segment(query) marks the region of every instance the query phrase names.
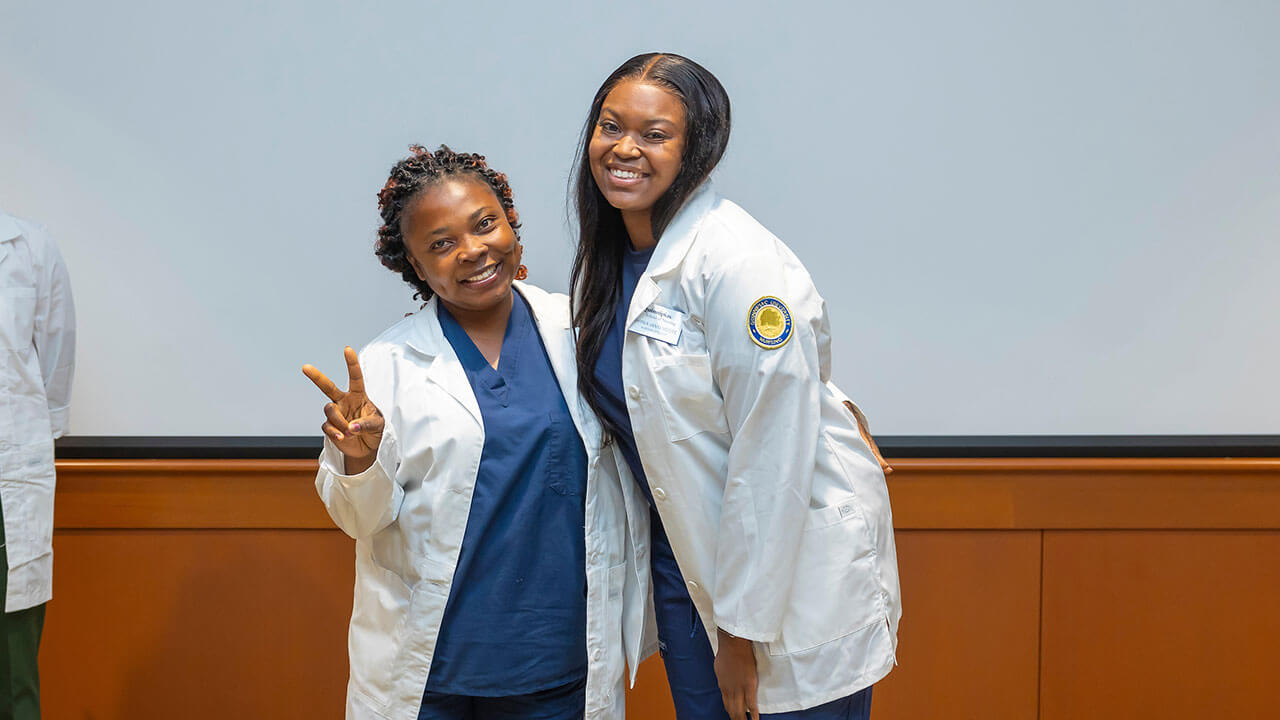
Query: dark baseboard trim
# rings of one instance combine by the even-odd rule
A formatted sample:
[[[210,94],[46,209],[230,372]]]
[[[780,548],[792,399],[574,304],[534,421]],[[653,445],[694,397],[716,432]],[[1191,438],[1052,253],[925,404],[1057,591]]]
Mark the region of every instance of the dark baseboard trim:
[[[884,455],[889,458],[1112,457],[1280,457],[1280,435],[997,435],[975,436],[913,436],[885,435],[876,438]],[[320,450],[322,440],[317,436],[69,436],[56,441],[57,458],[64,459],[315,459]]]

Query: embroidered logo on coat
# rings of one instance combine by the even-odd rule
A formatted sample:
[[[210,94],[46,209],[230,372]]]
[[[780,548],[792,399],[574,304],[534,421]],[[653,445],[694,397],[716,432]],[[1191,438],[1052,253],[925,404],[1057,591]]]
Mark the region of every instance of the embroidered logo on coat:
[[[792,334],[792,318],[788,308],[778,297],[766,296],[756,301],[750,308],[747,324],[749,333],[754,343],[765,349],[775,349],[787,344]]]

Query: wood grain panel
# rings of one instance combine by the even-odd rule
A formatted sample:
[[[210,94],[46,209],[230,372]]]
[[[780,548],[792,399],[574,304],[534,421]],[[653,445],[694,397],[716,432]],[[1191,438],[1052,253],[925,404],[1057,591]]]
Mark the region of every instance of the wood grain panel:
[[[1051,459],[1011,459],[896,460],[889,484],[896,527],[922,529],[1175,528],[1280,528],[1280,459]]]
[[[896,527],[908,529],[1280,528],[1280,459],[1014,459],[896,460],[889,484]],[[331,522],[313,490],[316,462],[308,460],[67,460],[58,462],[59,481],[56,522],[59,528],[330,528]]]
[[[292,460],[69,460],[57,462],[57,496],[55,506],[56,528],[259,528],[330,529],[334,527],[314,488],[317,461]]]
[[[635,687],[627,691],[627,717],[632,720],[676,720],[675,710],[661,657],[655,654],[640,665]]]
[[[338,531],[147,531],[93,530],[55,533],[55,598],[49,603],[40,658],[44,717],[48,720],[136,720],[144,718],[224,719],[229,718],[342,718],[347,672],[346,630],[350,615],[354,575],[352,541]]]
[[[1032,531],[1008,532],[957,531],[904,531],[897,534],[904,612],[899,630],[898,665],[873,691],[873,716],[877,720],[980,717],[989,720],[1035,718],[1038,690],[1037,666],[1040,601],[1040,533]]]
[[[1280,532],[1218,531],[1179,532],[1147,531],[1139,532],[1045,532],[1042,720],[1158,718],[1277,718],[1274,688],[1280,669]]]

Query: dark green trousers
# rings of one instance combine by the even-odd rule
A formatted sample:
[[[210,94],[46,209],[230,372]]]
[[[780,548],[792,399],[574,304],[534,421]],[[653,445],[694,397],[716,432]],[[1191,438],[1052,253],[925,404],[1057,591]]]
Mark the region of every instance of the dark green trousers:
[[[38,720],[40,716],[39,687],[37,656],[45,614],[45,603],[32,608],[10,613],[0,612],[0,663],[0,720]],[[6,597],[8,564],[3,525],[3,509],[0,507],[0,606]]]

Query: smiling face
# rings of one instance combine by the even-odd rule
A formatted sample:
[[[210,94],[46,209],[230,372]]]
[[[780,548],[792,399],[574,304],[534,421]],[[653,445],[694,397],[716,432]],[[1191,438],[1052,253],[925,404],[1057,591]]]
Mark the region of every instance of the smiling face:
[[[623,80],[605,98],[588,147],[590,169],[597,186],[608,202],[626,215],[630,213],[641,214],[647,219],[650,210],[679,174],[685,144],[686,120],[684,108],[679,98],[667,88],[641,80]]]
[[[409,261],[419,278],[428,284],[448,310],[456,317],[499,310],[511,300],[511,285],[521,261],[522,249],[502,205],[488,184],[477,176],[464,174],[446,178],[430,185],[413,200],[402,216],[401,229]]]

